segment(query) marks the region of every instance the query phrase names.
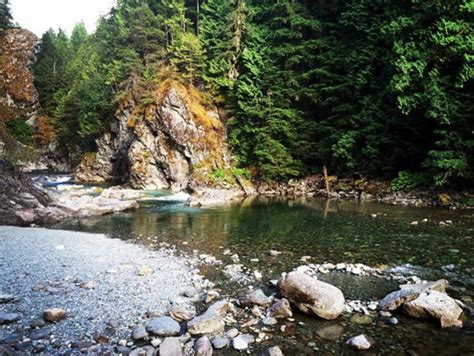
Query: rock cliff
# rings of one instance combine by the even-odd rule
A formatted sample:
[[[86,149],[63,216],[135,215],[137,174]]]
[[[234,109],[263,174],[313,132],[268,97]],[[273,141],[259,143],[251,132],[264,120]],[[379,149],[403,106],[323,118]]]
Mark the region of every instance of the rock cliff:
[[[214,170],[229,167],[231,163],[231,155],[227,147],[225,130],[216,110],[211,110],[204,105],[198,91],[194,88],[185,86],[177,82],[169,81],[164,83],[153,93],[151,103],[143,104],[142,100],[132,95],[122,102],[107,133],[97,140],[98,152],[86,154],[76,171],[75,177],[77,180],[94,182],[113,181],[131,186],[136,189],[169,189],[179,191],[200,183],[210,176]]]
[[[36,113],[39,107],[38,94],[34,86],[34,78],[31,67],[35,60],[36,49],[39,42],[38,38],[30,31],[22,29],[8,29],[0,39],[0,120],[4,121],[21,118],[29,120],[36,116]]]

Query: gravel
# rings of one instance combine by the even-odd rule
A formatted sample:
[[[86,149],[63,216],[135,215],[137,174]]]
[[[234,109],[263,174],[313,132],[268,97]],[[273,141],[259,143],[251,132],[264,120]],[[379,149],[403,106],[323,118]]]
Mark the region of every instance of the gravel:
[[[109,238],[104,235],[35,228],[0,227],[0,294],[14,296],[16,301],[0,305],[0,312],[20,314],[20,320],[12,324],[0,327],[0,332],[21,330],[24,337],[31,333],[30,324],[41,318],[44,310],[52,308],[61,308],[67,310],[67,318],[55,324],[46,323],[44,335],[48,335],[52,345],[66,345],[79,340],[92,340],[94,332],[101,332],[110,328],[111,321],[119,322],[110,339],[116,342],[121,339],[130,337],[131,328],[140,323],[146,323],[146,314],[164,315],[170,307],[172,299],[183,298],[183,293],[193,288],[200,290],[208,286],[208,282],[198,275],[194,265],[185,258],[176,256],[169,250],[154,251],[116,239]],[[142,276],[138,273],[146,267],[154,270],[153,274]],[[80,288],[86,284],[93,285],[93,288]],[[36,332],[35,338],[42,334]]]

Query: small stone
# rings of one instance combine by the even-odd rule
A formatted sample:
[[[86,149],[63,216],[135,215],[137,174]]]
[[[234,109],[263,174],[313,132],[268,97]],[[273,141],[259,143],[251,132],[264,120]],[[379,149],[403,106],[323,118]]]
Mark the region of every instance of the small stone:
[[[196,341],[194,345],[195,355],[196,356],[211,356],[213,353],[213,348],[211,343],[207,336],[203,336]]]
[[[342,270],[346,268],[346,265],[343,263],[338,263],[336,266],[336,270]]]
[[[144,266],[139,270],[138,275],[144,277],[149,276],[153,274],[154,274],[154,269],[148,266]]]
[[[146,326],[146,330],[149,334],[157,336],[175,336],[179,334],[181,330],[180,324],[170,317],[166,316],[154,318],[148,322]]]
[[[30,333],[29,338],[32,340],[36,340],[45,339],[49,338],[50,334],[50,331],[45,329],[36,329],[38,330],[34,330]]]
[[[277,319],[272,317],[267,317],[261,320],[262,324],[267,325],[265,326],[270,326],[274,325],[278,323]]]
[[[312,342],[308,342],[307,345],[309,347],[313,348],[317,346],[317,344],[316,343],[311,341]]]
[[[0,294],[0,304],[4,304],[14,302],[16,298],[15,297],[15,296],[8,294]]]
[[[291,318],[293,315],[291,307],[289,302],[287,299],[283,298],[283,299],[275,301],[269,310],[269,315],[275,318]]]
[[[323,340],[327,340],[332,341],[338,340],[342,335],[344,331],[344,328],[340,325],[329,325],[317,330],[316,331],[316,336]]]
[[[182,347],[180,343],[179,338],[175,337],[168,337],[163,340],[163,341],[160,346],[159,351],[159,355],[162,356],[182,356],[184,355]]]
[[[284,355],[282,351],[278,346],[273,346],[275,347],[270,347],[266,352],[266,356],[282,356]]]
[[[88,289],[89,290],[94,289],[96,288],[96,284],[92,281],[87,281],[89,282],[85,282],[80,284],[80,288],[84,289]]]
[[[45,326],[46,324],[44,320],[42,319],[35,319],[31,321],[30,326],[32,328],[41,328]]]
[[[146,356],[146,350],[144,350],[144,349],[140,347],[135,349],[131,351],[130,350],[129,356]]]
[[[16,313],[2,312],[0,312],[0,325],[2,325],[14,322],[19,320],[20,318],[20,314]]]
[[[392,317],[387,319],[387,324],[393,325],[397,325],[399,322],[397,318],[396,317]]]
[[[346,344],[356,350],[366,350],[371,348],[374,344],[373,340],[365,335],[363,334],[353,337],[346,342]]]
[[[234,328],[233,328],[228,331],[227,332],[227,336],[232,339],[236,337],[239,333],[238,329]]]
[[[64,309],[56,308],[50,308],[52,309],[48,309],[43,312],[43,318],[45,321],[52,322],[57,322],[62,320],[66,318],[67,317],[67,313]]]
[[[122,339],[118,341],[118,345],[124,347],[127,345],[127,340],[123,339]]]
[[[156,348],[161,344],[163,340],[159,338],[153,338],[150,343],[152,346]]]
[[[373,323],[373,319],[369,315],[359,314],[361,313],[356,313],[351,317],[350,321],[355,324],[364,325],[369,325]]]
[[[248,292],[242,299],[241,297],[240,303],[245,306],[249,306],[256,305],[260,306],[265,307],[269,306],[271,302],[270,298],[266,296],[264,292],[260,289],[259,289]]]
[[[210,303],[220,297],[220,295],[217,291],[211,290],[206,295],[205,303]]]
[[[94,332],[93,338],[97,343],[102,344],[104,345],[109,343],[109,337],[108,337],[102,333],[98,332],[96,332],[95,334]]]
[[[270,249],[269,254],[272,257],[276,257],[282,254],[283,253],[277,250],[271,250]]]
[[[132,334],[131,336],[133,340],[138,340],[147,339],[149,335],[144,326],[142,325],[138,325],[132,330]]]
[[[197,289],[195,288],[187,288],[183,293],[184,296],[188,298],[195,298],[198,293]]]
[[[249,348],[249,344],[254,342],[254,337],[248,334],[242,334],[244,335],[240,335],[233,339],[232,344],[233,348],[240,351],[245,350]]]
[[[221,336],[218,335],[218,336],[213,337],[211,341],[212,344],[215,349],[221,349],[227,347],[229,344],[229,339],[225,337]]]
[[[356,267],[355,267],[351,269],[351,274],[356,275],[360,275],[362,274],[362,270],[360,268]]]
[[[195,317],[196,313],[196,311],[195,307],[191,304],[177,304],[170,309],[169,313],[172,318],[179,322],[186,321],[190,320]]]

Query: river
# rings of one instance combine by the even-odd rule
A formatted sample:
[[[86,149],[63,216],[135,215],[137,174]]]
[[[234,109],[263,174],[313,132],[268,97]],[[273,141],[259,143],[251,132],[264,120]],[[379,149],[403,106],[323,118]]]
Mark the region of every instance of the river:
[[[64,222],[54,227],[69,230],[105,233],[112,237],[127,240],[157,250],[164,241],[188,253],[210,254],[223,261],[224,265],[233,263],[230,255],[238,254],[240,262],[250,270],[257,270],[263,274],[262,281],[252,284],[266,288],[268,281],[304,263],[299,260],[304,256],[311,256],[311,263],[359,263],[386,268],[400,266],[406,271],[427,279],[446,278],[452,284],[451,295],[462,300],[472,307],[474,296],[474,220],[472,211],[463,211],[389,206],[377,203],[363,203],[352,201],[330,201],[311,199],[288,200],[280,199],[258,199],[235,205],[205,209],[188,208],[183,202],[145,203],[136,211]],[[274,339],[269,345],[278,344],[286,354],[353,354],[342,341],[363,332],[373,337],[377,343],[370,354],[397,354],[424,355],[429,354],[474,355],[474,328],[472,318],[466,322],[463,330],[442,330],[436,325],[427,321],[413,319],[397,314],[398,325],[388,325],[384,320],[375,318],[361,323],[344,316],[335,321],[323,321],[297,313],[295,325],[282,332],[280,324],[275,328]],[[377,299],[398,288],[396,284],[373,277],[350,276],[334,272],[324,278],[342,289],[347,299]],[[219,285],[225,295],[236,297],[248,287],[228,280],[222,274],[222,268],[209,266],[202,272]],[[341,336],[335,341],[316,339],[315,332],[319,330],[336,330]],[[276,257],[269,256],[269,250],[277,250],[283,253]]]

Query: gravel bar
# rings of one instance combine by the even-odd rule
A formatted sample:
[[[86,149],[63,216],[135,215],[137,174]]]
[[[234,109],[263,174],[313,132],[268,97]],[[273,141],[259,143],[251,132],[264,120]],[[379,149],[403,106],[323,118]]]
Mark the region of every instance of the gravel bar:
[[[48,323],[42,328],[52,333],[47,342],[58,347],[82,340],[92,340],[94,332],[101,332],[111,324],[115,324],[111,341],[130,337],[130,327],[140,322],[151,313],[161,314],[166,313],[172,301],[180,298],[190,290],[199,290],[207,286],[208,282],[199,275],[193,263],[183,257],[175,256],[172,250],[151,251],[141,246],[110,238],[105,235],[35,228],[0,227],[0,294],[14,295],[17,302],[0,304],[0,313],[16,313],[20,315],[20,320],[0,327],[0,335],[12,335],[21,339],[27,338],[33,330],[34,320],[42,320],[43,310],[50,308],[61,308],[67,311],[67,318],[57,323]]]

